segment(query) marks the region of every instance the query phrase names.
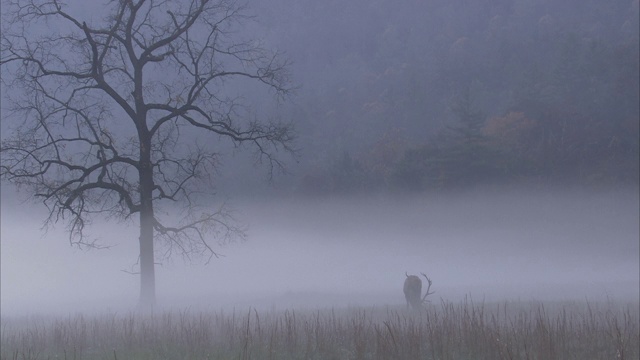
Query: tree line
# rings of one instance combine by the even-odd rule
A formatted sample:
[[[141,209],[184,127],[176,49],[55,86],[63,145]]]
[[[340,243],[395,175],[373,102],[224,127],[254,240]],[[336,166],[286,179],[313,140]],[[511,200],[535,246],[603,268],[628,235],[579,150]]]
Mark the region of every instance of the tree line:
[[[317,43],[339,41],[330,32],[340,33],[345,43],[300,65],[300,69],[312,72],[311,66],[323,80],[307,83],[293,115],[299,122],[301,139],[309,150],[306,158],[308,166],[300,171],[296,189],[304,193],[325,193],[376,190],[421,190],[465,186],[484,183],[547,182],[594,185],[639,184],[639,122],[638,1],[605,2],[595,1],[498,0],[481,2],[465,1],[435,1],[400,4],[382,0],[351,5],[326,2],[315,10],[320,14],[341,9],[335,26],[323,33],[311,18],[308,26],[320,32]],[[314,37],[315,31],[298,35]]]

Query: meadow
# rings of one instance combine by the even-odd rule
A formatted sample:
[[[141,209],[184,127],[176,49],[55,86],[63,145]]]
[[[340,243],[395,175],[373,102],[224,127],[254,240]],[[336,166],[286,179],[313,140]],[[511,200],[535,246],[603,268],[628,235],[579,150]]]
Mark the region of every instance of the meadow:
[[[147,314],[137,313],[72,314],[65,316],[3,316],[1,331],[1,359],[315,359],[603,359],[638,359],[640,355],[639,312],[637,303],[597,302],[557,302],[511,301],[480,303],[467,299],[456,303],[444,301],[428,304],[421,312],[410,311],[401,306],[367,307],[259,311],[253,308],[229,311],[209,311],[188,309],[156,312]]]

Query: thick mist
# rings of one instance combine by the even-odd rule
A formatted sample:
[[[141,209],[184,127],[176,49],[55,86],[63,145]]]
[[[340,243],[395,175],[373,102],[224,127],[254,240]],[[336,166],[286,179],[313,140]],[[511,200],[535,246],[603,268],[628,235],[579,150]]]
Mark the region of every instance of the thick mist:
[[[216,155],[210,178],[191,189],[202,193],[201,203],[217,208],[224,199],[235,209],[235,218],[247,227],[248,241],[213,248],[222,256],[212,259],[164,258],[164,248],[156,248],[157,299],[160,308],[265,309],[405,305],[402,287],[406,274],[426,273],[433,281],[431,301],[471,298],[475,300],[601,300],[640,301],[639,98],[638,86],[639,0],[613,2],[529,0],[443,1],[348,1],[274,0],[267,2],[248,2],[247,17],[233,26],[233,40],[259,44],[286,57],[293,92],[283,99],[245,79],[220,83],[215,95],[241,100],[239,121],[292,123],[296,128],[295,155],[282,151],[273,154],[282,168],[269,169],[269,161],[248,145],[205,136],[199,129],[181,128],[179,146],[201,144]],[[20,202],[34,193],[15,193],[14,184],[2,178],[0,216],[0,302],[2,315],[135,310],[140,292],[137,213],[129,223],[97,218],[89,233],[109,248],[85,251],[70,247],[64,221],[46,230],[41,227],[48,214],[42,203]],[[10,110],[21,93],[12,81],[17,64],[1,68],[0,138],[9,139],[28,116]],[[134,128],[114,103],[108,104],[104,123],[119,144],[126,144]],[[86,1],[70,1],[70,13],[91,25],[104,22],[105,7]],[[156,81],[184,75],[174,68],[148,72],[148,96],[157,96]],[[33,34],[67,31],[55,21],[30,28]],[[137,184],[136,171],[130,171],[130,184]],[[15,18],[12,13],[2,13],[3,20]]]
[[[157,267],[158,301],[161,307],[227,309],[252,307],[270,309],[363,305],[403,305],[402,285],[406,271],[413,273],[425,272],[434,281],[432,299],[458,300],[466,295],[478,300],[607,300],[637,301],[639,290],[639,209],[637,189],[627,190],[557,190],[551,191],[491,190],[392,197],[388,195],[344,198],[270,199],[239,200],[233,203],[238,219],[249,226],[249,241],[216,248],[224,256],[211,261],[208,265],[176,259],[164,261]],[[45,233],[39,229],[44,212],[37,208],[5,198],[2,203],[1,296],[3,314],[134,309],[138,295],[139,277],[120,270],[130,270],[137,260],[136,228],[130,224],[96,223],[93,232],[112,248],[85,252],[70,248],[62,228],[54,228]]]

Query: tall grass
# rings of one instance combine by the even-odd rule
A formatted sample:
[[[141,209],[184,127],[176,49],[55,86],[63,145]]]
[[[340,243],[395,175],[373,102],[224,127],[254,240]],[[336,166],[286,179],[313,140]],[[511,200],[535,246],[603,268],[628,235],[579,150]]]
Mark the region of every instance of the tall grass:
[[[307,311],[258,312],[252,309],[240,312],[170,311],[152,314],[135,314],[71,315],[64,317],[2,317],[0,355],[2,359],[306,359],[542,359],[639,359],[640,351],[638,304],[509,302],[476,304],[468,300],[458,303],[444,302],[429,306],[420,312],[409,311],[401,307],[330,309]]]

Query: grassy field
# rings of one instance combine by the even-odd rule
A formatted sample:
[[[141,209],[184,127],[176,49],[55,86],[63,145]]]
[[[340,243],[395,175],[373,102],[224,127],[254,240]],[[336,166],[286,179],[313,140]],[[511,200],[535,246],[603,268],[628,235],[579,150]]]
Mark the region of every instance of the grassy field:
[[[443,302],[429,305],[422,312],[412,312],[400,307],[382,307],[258,312],[253,309],[232,312],[183,310],[144,314],[127,314],[109,313],[98,315],[77,314],[63,317],[29,316],[17,317],[3,316],[1,331],[1,359],[493,359],[638,359],[640,355],[639,314],[638,304],[571,302],[554,303],[527,302],[476,303],[468,300],[457,303]]]

